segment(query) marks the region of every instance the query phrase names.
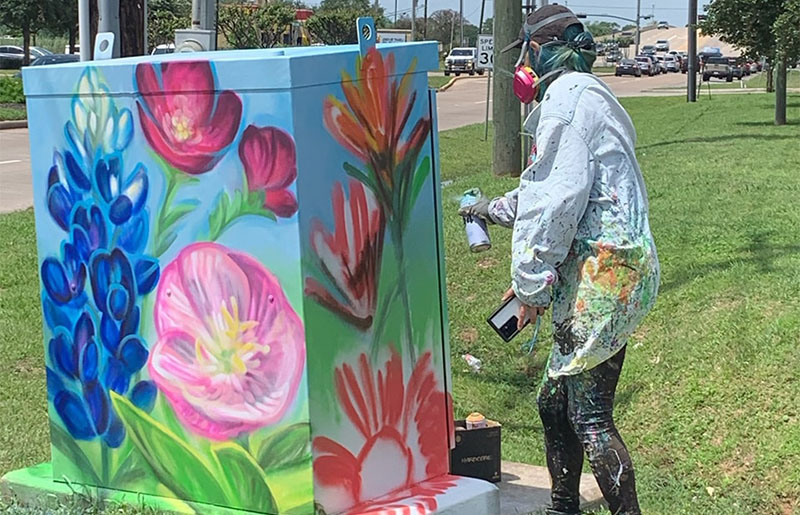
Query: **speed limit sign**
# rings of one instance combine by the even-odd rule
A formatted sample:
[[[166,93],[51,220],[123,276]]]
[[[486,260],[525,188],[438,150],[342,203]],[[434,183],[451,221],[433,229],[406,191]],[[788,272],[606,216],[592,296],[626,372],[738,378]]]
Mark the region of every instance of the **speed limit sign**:
[[[478,59],[477,68],[484,69],[493,70],[493,58],[494,52],[493,35],[478,35]]]

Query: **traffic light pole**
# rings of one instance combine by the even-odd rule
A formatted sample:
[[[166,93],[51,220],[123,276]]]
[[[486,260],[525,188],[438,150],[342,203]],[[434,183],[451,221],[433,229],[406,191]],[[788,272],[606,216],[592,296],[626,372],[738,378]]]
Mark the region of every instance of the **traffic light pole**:
[[[689,0],[688,38],[688,54],[687,77],[687,102],[696,102],[697,98],[697,89],[696,85],[697,77],[697,0]]]
[[[637,0],[636,28],[635,39],[635,56],[639,55],[640,36],[641,30],[641,10],[640,12],[641,4],[641,0]]]

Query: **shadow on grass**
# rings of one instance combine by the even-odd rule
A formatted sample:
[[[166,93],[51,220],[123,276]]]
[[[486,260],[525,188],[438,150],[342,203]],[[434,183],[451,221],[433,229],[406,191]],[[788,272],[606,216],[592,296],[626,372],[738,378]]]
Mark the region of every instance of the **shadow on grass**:
[[[798,136],[786,135],[758,134],[732,134],[730,135],[725,135],[701,137],[694,137],[677,140],[664,141],[636,147],[637,151],[645,150],[650,148],[661,147],[667,145],[693,143],[712,143],[725,142],[736,139],[757,140],[766,140],[770,141],[781,140],[796,140]],[[739,122],[740,125],[750,123],[772,125],[771,123],[763,122]],[[797,123],[793,120],[791,124]]]
[[[725,272],[733,266],[742,264],[754,266],[759,274],[789,273],[784,267],[775,267],[775,260],[785,256],[796,255],[800,253],[800,244],[776,244],[769,241],[775,231],[756,231],[748,234],[749,243],[739,248],[737,252],[726,259],[691,269],[684,267],[675,278],[660,285],[658,293],[663,293],[683,286],[696,279],[700,279],[715,272]]]
[[[736,122],[736,125],[741,126],[758,127],[762,127],[775,126],[774,121],[770,120],[771,121],[752,121]],[[800,125],[800,120],[796,119],[788,119],[786,125],[792,126]]]

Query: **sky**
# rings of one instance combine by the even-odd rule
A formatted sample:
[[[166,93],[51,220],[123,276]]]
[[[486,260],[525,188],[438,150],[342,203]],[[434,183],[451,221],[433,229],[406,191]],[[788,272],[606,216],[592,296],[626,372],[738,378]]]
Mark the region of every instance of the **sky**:
[[[636,13],[636,0],[558,0],[549,2],[564,4],[577,13],[614,15],[626,18],[635,19]],[[654,14],[657,21],[667,21],[671,25],[682,27],[688,22],[688,0],[641,0],[641,15]],[[479,23],[481,4],[481,0],[464,0],[464,16],[475,25]],[[440,9],[459,10],[459,0],[428,0],[428,14]],[[389,20],[393,20],[395,8],[395,0],[379,0]],[[410,13],[412,4],[410,0],[397,0],[398,16],[405,13]],[[624,26],[630,22],[603,17],[589,16],[588,21],[615,21]],[[486,19],[493,16],[493,0],[486,0]],[[418,0],[418,6],[417,15],[423,17],[424,0]],[[542,0],[531,0],[531,2],[539,2]],[[522,0],[524,5],[528,0]]]

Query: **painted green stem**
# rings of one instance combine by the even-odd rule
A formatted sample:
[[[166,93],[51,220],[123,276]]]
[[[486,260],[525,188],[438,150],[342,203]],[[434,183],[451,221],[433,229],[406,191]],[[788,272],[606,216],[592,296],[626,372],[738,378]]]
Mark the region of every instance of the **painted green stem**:
[[[415,344],[413,337],[412,320],[405,265],[402,228],[399,224],[392,224],[392,238],[394,245],[398,268],[398,284],[399,292],[403,305],[403,310],[405,318],[405,329],[409,355],[412,364],[416,362],[416,353]]]

